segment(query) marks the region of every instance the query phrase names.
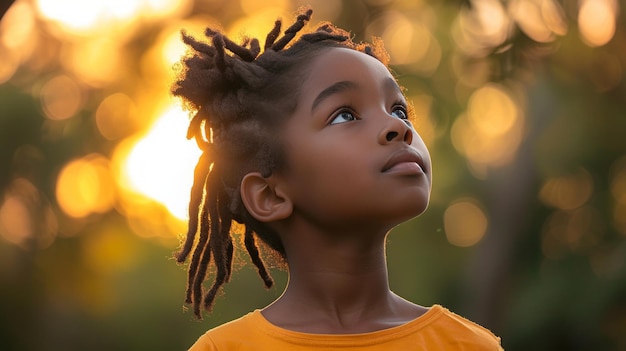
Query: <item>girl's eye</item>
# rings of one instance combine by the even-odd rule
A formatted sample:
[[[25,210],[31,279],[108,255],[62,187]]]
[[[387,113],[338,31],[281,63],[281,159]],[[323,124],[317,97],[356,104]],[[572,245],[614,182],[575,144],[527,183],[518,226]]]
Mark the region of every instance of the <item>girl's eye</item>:
[[[402,105],[396,105],[392,110],[391,115],[404,121],[409,127],[413,128],[411,121],[409,119],[409,114],[406,106],[401,104]]]
[[[330,123],[331,125],[349,122],[355,120],[356,120],[356,118],[352,112],[348,111],[341,111],[332,119]]]
[[[395,106],[392,111],[391,114],[391,115],[403,120],[408,120],[408,114],[407,109],[403,106]]]

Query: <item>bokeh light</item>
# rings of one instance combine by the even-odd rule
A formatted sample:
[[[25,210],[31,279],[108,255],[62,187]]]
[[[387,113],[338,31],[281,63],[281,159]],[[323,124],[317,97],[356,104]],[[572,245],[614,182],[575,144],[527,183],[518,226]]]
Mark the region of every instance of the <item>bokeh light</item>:
[[[12,6],[9,9],[2,19],[0,26],[0,42],[8,48],[15,48],[20,46],[24,42],[28,40],[35,27],[34,12],[30,3],[23,1],[18,1]]]
[[[558,209],[565,210],[572,210],[581,207],[589,200],[593,193],[594,187],[593,180],[589,172],[585,168],[580,168],[574,173],[568,175],[555,177],[551,178],[544,182],[539,194],[540,199],[543,203]]]
[[[98,130],[102,136],[109,140],[116,140],[126,135],[136,127],[135,125],[137,117],[137,109],[135,103],[126,94],[118,92],[110,95],[102,100],[95,113],[95,119]]]
[[[619,9],[619,5],[616,0],[581,0],[578,15],[578,22],[580,35],[584,42],[593,47],[605,45],[612,39],[615,33],[616,25],[616,19]]]
[[[193,170],[201,152],[193,140],[185,140],[188,122],[188,114],[176,104],[162,113],[145,135],[138,138],[133,142],[121,143],[116,152],[115,162],[119,162],[119,173],[116,178],[121,187],[127,191],[136,192],[161,203],[177,218],[184,219],[188,217],[187,212],[189,193],[193,179]]]
[[[511,20],[507,14],[502,2],[498,0],[478,0],[472,2],[471,9],[464,9],[460,12],[452,29],[453,38],[458,48],[466,55],[480,57],[485,56],[492,48],[497,47],[505,42],[510,32]]]
[[[565,14],[559,3],[553,0],[514,0],[509,3],[508,10],[512,17],[518,24],[523,32],[535,41],[544,43],[554,41],[557,36],[564,36],[567,32],[567,25],[565,21]]]
[[[44,249],[52,245],[57,235],[58,225],[57,219],[50,205],[47,200],[33,184],[32,182],[24,178],[16,178],[11,183],[0,204],[0,236],[4,239],[27,250]]]
[[[488,223],[488,219],[484,211],[475,199],[459,199],[451,204],[444,212],[444,227],[446,236],[449,242],[455,246],[464,247],[473,246],[481,240],[487,231]]]
[[[61,120],[69,118],[76,114],[83,103],[82,90],[76,82],[68,76],[61,75],[51,79],[45,83],[41,90],[41,103],[46,116],[53,120]]]
[[[62,63],[67,70],[77,76],[81,81],[94,87],[102,87],[120,79],[125,72],[127,66],[122,62],[123,58],[123,42],[109,37],[95,38],[70,47],[66,47],[62,53],[63,59]]]
[[[58,35],[68,34],[82,36],[94,35],[100,32],[109,31],[121,32],[140,19],[148,19],[155,20],[166,16],[186,13],[191,8],[191,2],[186,0],[114,0],[110,1],[98,0],[86,2],[78,0],[35,0],[36,7],[42,17],[53,24],[57,30],[61,31]]]
[[[93,213],[103,213],[111,209],[115,200],[115,190],[109,167],[109,162],[104,156],[97,154],[91,154],[82,158],[69,162],[61,171],[58,177],[56,188],[56,194],[59,205],[64,212],[71,217],[80,218],[87,216]]]
[[[33,220],[27,206],[22,198],[13,194],[9,194],[5,198],[0,209],[0,226],[2,227],[2,231],[0,231],[5,239],[15,244],[20,244],[26,241],[33,233],[32,224]],[[29,183],[24,183],[30,187],[32,192],[33,186]]]
[[[407,14],[397,11],[388,11],[383,13],[377,18],[369,23],[366,30],[366,37],[380,37],[383,41],[386,49],[389,53],[391,59],[390,65],[401,65],[410,70],[425,75],[430,75],[438,68],[441,58],[441,46],[432,34],[430,29],[427,24],[421,21],[416,21]],[[424,12],[428,12],[428,8],[423,8]]]
[[[508,164],[513,158],[521,142],[523,134],[524,119],[519,107],[513,98],[511,91],[498,84],[490,83],[474,91],[469,99],[466,112],[456,119],[451,130],[451,136],[454,147],[461,153],[466,155],[475,174],[479,176],[485,172],[488,167],[496,167]]]
[[[35,34],[36,25],[34,11],[30,3],[25,0],[18,0],[9,8],[0,21],[0,58],[0,85],[12,77],[21,63],[30,57],[35,50],[37,43],[37,38]]]

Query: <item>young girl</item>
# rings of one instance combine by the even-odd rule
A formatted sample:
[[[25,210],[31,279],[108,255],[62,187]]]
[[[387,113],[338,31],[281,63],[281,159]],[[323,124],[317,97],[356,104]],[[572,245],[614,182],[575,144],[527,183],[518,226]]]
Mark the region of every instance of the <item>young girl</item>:
[[[278,20],[266,39],[262,54],[258,40],[249,39],[239,46],[220,33],[207,28],[210,45],[183,34],[183,40],[196,52],[182,60],[183,71],[172,89],[195,113],[189,125],[188,138],[195,138],[203,152],[196,168],[189,209],[189,231],[176,260],[183,263],[192,251],[186,298],[200,319],[203,308],[210,310],[219,289],[230,278],[233,253],[231,226],[233,221],[243,224],[246,248],[267,288],[273,284],[254,241],[259,238],[285,260],[290,277],[285,291],[273,304],[206,332],[190,350],[501,350],[499,339],[485,329],[437,305],[423,308],[396,295],[389,288],[385,254],[385,238],[392,227],[422,213],[428,205],[432,175],[429,151],[411,124],[409,104],[387,66],[387,56],[380,42],[369,45],[352,43],[348,33],[328,24],[292,40],[310,18],[312,10],[304,10],[279,39],[281,24]],[[209,264],[215,264],[214,282],[207,292],[202,291]]]

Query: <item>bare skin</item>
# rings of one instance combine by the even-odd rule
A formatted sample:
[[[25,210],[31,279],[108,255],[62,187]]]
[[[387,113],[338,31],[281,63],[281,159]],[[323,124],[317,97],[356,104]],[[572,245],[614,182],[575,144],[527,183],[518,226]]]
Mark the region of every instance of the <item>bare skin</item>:
[[[287,169],[270,177],[261,200],[256,202],[272,210],[256,211],[254,206],[248,206],[249,211],[260,220],[269,222],[279,234],[286,250],[289,269],[289,282],[282,296],[262,311],[263,316],[274,325],[293,331],[326,334],[350,334],[376,331],[404,324],[423,315],[428,309],[401,298],[390,290],[385,255],[385,239],[391,228],[423,212],[428,204],[432,179],[429,153],[422,140],[406,119],[408,113],[404,96],[387,69],[377,59],[353,50],[333,48],[322,54],[312,62],[308,77],[303,83],[295,113],[284,128],[284,141],[287,146]]]
[[[426,309],[403,299],[392,292],[389,288],[383,245],[376,245],[370,248],[365,248],[349,243],[320,250],[310,250],[303,239],[299,247],[289,247],[300,254],[289,260],[289,268],[290,280],[284,293],[277,301],[263,310],[263,316],[275,325],[291,330],[310,333],[331,334],[348,334],[369,332],[388,328],[404,324],[422,315]]]

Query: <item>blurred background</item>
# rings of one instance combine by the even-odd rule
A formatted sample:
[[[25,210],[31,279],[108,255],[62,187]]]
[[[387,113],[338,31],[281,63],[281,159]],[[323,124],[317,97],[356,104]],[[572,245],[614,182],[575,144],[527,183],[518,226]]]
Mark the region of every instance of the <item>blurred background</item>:
[[[179,32],[183,28],[199,36],[208,25],[220,28],[236,39],[245,34],[263,39],[278,16],[290,23],[300,5],[311,4],[315,10],[313,23],[330,21],[351,31],[358,41],[381,36],[391,56],[391,64],[415,107],[418,129],[432,152],[435,174],[431,205],[425,215],[397,227],[390,236],[388,250],[391,285],[396,292],[421,305],[442,304],[496,332],[507,350],[626,350],[626,38],[625,1],[609,0],[308,0],[93,0],[18,0],[1,2],[0,43],[0,350],[185,350],[207,329],[265,305],[282,293],[286,273],[275,268],[276,287],[266,292],[244,254],[238,254],[238,270],[217,303],[213,314],[198,322],[183,304],[186,273],[171,257],[183,235],[193,167],[200,152],[185,137],[188,116],[169,92],[174,64],[185,51]]]

